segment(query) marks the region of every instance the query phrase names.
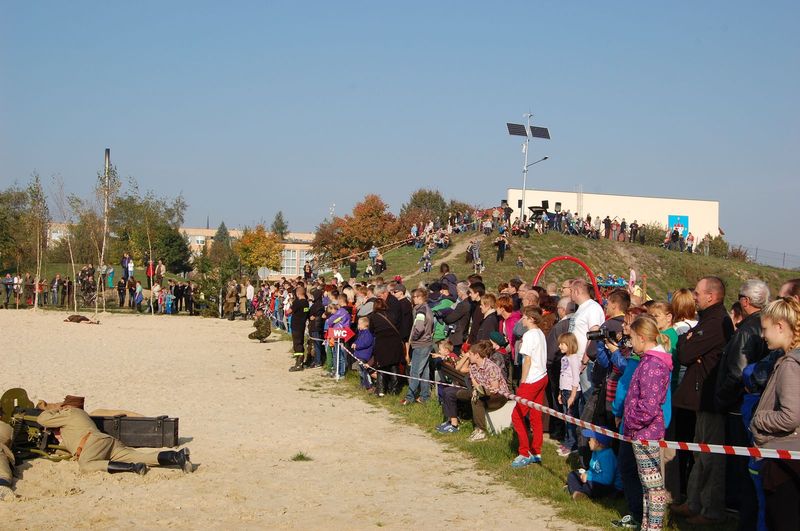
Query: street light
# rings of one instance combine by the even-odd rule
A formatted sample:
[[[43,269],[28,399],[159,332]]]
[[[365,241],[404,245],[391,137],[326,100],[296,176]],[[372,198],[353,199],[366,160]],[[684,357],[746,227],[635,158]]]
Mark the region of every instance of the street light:
[[[524,155],[523,172],[523,188],[522,192],[520,222],[522,225],[525,215],[525,198],[527,186],[527,178],[528,168],[533,165],[548,159],[547,155],[533,163],[528,164],[528,149],[531,138],[540,138],[550,140],[549,129],[542,127],[531,126],[530,121],[533,116],[530,112],[523,115],[527,121],[527,125],[507,123],[507,128],[510,135],[517,136],[525,136],[526,140],[522,147]]]

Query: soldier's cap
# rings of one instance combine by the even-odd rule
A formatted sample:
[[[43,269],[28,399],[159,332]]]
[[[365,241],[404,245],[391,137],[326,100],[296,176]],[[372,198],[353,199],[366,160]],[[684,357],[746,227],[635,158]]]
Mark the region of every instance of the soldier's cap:
[[[64,399],[62,405],[65,406],[69,406],[84,409],[85,398],[71,395],[67,395]]]

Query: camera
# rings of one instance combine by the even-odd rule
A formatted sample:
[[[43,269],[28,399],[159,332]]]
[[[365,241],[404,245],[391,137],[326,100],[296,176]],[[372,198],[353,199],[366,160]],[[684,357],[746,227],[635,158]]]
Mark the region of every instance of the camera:
[[[615,344],[619,346],[624,346],[630,348],[632,344],[630,336],[627,335],[621,332],[616,332],[603,328],[596,331],[591,331],[587,332],[587,340],[592,341],[607,341]]]

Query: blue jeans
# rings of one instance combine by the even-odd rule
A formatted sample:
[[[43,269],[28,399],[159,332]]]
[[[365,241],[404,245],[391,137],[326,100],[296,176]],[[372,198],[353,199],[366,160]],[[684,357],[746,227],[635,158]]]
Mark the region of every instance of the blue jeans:
[[[430,345],[423,347],[416,347],[411,350],[411,363],[409,376],[413,378],[427,378],[431,349]],[[423,401],[427,401],[430,397],[430,384],[426,382],[421,382],[415,379],[409,379],[408,391],[405,399],[409,401],[414,401],[417,396]]]
[[[362,366],[359,366],[361,386],[366,389],[372,389],[372,382],[367,369]]]
[[[581,393],[579,390],[571,407],[567,407],[568,399],[571,394],[571,390],[560,390],[562,401],[562,409],[563,413],[574,417],[578,417],[578,405],[581,397]],[[571,423],[565,422],[566,426],[565,435],[563,446],[571,450],[577,450],[577,432],[576,425]]]
[[[315,355],[314,360],[315,364],[318,366],[322,364],[322,358],[324,350],[324,345],[321,340],[323,335],[321,331],[315,330],[310,332],[310,336],[312,339],[313,346]]]
[[[346,372],[347,363],[348,355],[342,345],[338,349],[338,377],[344,377]],[[336,355],[337,346],[334,344],[334,355]]]

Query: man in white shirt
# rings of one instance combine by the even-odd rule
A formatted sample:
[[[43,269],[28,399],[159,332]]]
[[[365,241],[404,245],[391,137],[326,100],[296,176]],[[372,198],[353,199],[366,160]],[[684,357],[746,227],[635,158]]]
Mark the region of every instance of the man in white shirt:
[[[247,311],[248,315],[252,315],[254,313],[254,309],[253,302],[255,294],[255,288],[251,283],[249,279],[246,279],[246,285],[245,294],[247,302]]]
[[[591,388],[591,381],[589,377],[591,373],[591,367],[588,367],[590,361],[586,351],[589,343],[586,336],[587,332],[593,329],[597,329],[606,321],[604,312],[600,304],[592,299],[589,294],[589,284],[583,279],[574,279],[571,285],[571,298],[578,308],[574,315],[570,331],[575,335],[578,343],[578,352],[582,357],[581,388],[582,392],[585,396]]]

